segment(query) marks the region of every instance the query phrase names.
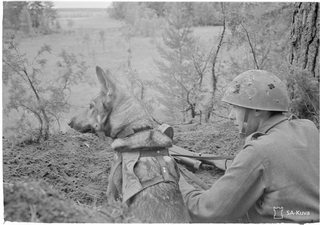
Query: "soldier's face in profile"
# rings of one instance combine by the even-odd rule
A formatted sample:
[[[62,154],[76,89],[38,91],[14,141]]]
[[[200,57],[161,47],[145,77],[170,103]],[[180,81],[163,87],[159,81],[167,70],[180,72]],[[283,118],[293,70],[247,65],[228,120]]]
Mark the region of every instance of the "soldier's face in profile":
[[[231,112],[230,110],[229,118],[234,121],[234,123],[237,127],[239,131],[240,132],[241,132],[244,125],[245,125],[244,122],[245,114],[246,110],[248,110],[248,119],[246,123],[247,127],[245,131],[247,136],[256,131],[258,127],[259,123],[259,118],[256,114],[256,110],[250,109],[246,109],[246,108],[238,106],[232,105]]]

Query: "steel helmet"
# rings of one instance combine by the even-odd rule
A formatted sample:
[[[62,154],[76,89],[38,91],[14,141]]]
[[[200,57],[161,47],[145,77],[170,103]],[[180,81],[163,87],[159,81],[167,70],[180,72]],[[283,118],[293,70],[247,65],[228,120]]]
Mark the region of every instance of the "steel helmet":
[[[278,77],[271,73],[263,70],[249,70],[238,75],[230,84],[227,88],[222,100],[224,102],[246,108],[262,110],[271,111],[288,111],[289,104],[289,100],[285,84],[281,81]]]

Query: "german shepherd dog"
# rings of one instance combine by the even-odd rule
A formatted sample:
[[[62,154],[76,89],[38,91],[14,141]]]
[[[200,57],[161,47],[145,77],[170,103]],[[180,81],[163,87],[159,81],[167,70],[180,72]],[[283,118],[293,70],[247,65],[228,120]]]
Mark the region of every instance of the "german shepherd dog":
[[[190,218],[185,205],[178,185],[179,177],[179,171],[174,160],[168,153],[168,149],[172,144],[171,139],[156,129],[152,120],[138,101],[131,95],[122,89],[114,80],[108,70],[104,71],[97,65],[96,72],[101,87],[100,94],[94,98],[87,109],[79,115],[72,118],[69,124],[69,126],[78,131],[84,133],[89,132],[97,134],[99,136],[104,135],[113,139],[112,147],[115,152],[114,160],[109,177],[109,182],[107,192],[108,199],[112,201],[117,200],[121,200],[128,205],[129,209],[137,219],[142,222],[155,223],[170,223],[179,222],[183,223],[190,222]]]

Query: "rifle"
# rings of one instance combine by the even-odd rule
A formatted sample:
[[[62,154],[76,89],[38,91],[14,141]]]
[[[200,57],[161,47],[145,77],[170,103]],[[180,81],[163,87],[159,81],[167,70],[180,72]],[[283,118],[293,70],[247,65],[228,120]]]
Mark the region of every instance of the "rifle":
[[[184,164],[190,167],[195,170],[201,169],[200,168],[202,164],[212,165],[222,170],[226,170],[231,164],[234,157],[232,156],[228,156],[209,154],[195,153],[175,145],[173,145],[169,150],[170,155],[174,157],[175,158],[177,162]]]
[[[198,170],[201,166],[203,164],[212,165],[222,170],[226,170],[226,168],[230,166],[234,157],[230,156],[219,156],[211,154],[194,153],[178,146],[174,145],[169,149],[169,151],[170,155],[174,157],[177,162],[184,164],[190,167],[194,170]],[[157,129],[166,135],[170,138],[173,139],[174,133],[173,129],[170,125],[162,123],[164,124],[160,125]]]

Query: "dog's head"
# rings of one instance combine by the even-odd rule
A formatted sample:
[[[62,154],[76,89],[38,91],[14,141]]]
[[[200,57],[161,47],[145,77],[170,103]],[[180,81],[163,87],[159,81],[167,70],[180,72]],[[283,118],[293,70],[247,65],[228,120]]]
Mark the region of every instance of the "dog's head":
[[[140,126],[151,126],[151,121],[149,124],[149,120],[146,120],[147,116],[141,105],[137,102],[135,98],[125,92],[112,78],[111,73],[107,70],[105,73],[98,65],[96,68],[96,72],[101,89],[99,95],[92,100],[88,108],[84,111],[71,119],[69,126],[78,131],[84,133],[88,132],[98,134],[103,134],[114,139],[120,136],[125,136],[131,132],[130,130],[134,129],[136,123],[140,122]]]

